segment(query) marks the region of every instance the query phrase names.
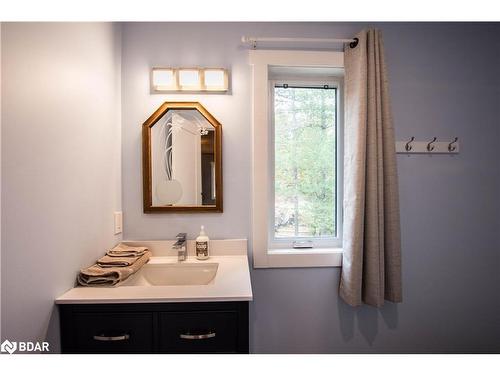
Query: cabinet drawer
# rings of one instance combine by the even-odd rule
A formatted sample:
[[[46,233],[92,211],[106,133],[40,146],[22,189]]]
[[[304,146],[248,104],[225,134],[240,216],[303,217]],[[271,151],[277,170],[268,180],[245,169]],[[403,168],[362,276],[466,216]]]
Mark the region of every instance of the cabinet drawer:
[[[197,311],[195,312],[169,312],[160,314],[160,351],[164,353],[234,353],[238,351],[238,315],[237,311]]]
[[[153,313],[143,313],[127,312],[113,313],[81,312],[74,315],[74,339],[75,351],[81,353],[145,353],[153,351]]]

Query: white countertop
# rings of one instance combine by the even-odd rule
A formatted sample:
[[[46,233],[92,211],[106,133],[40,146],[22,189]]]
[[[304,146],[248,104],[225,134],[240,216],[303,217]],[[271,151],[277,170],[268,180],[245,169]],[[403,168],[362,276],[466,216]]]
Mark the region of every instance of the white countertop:
[[[188,241],[188,258],[184,263],[218,263],[218,269],[214,279],[207,285],[128,286],[126,281],[121,286],[107,287],[74,287],[55,300],[56,304],[99,304],[122,303],[150,303],[173,302],[210,302],[233,301],[249,301],[253,299],[248,262],[246,251],[246,240],[225,240],[221,241],[211,241],[211,257],[207,260],[201,261],[192,256],[193,243]],[[122,241],[130,245],[147,245],[153,254],[148,264],[163,263],[177,263],[177,257],[169,254],[172,241]]]

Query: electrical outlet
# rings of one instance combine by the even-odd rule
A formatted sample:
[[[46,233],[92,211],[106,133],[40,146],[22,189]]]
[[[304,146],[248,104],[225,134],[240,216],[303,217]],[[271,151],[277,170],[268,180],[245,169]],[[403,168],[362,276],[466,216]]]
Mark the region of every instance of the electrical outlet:
[[[122,233],[123,229],[123,216],[121,211],[119,212],[114,212],[114,232],[115,234],[119,234]]]

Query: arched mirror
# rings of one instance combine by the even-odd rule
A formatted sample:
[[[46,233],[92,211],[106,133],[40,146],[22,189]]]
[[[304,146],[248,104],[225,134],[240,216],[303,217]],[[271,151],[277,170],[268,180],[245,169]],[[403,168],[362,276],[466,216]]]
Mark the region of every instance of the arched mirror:
[[[165,102],[149,117],[143,125],[143,190],[144,212],[222,212],[222,132],[221,125],[199,102]]]

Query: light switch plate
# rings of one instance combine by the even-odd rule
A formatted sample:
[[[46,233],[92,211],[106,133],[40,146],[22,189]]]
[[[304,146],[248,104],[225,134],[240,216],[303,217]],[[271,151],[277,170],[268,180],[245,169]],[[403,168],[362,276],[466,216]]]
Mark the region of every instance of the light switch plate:
[[[121,211],[117,212],[114,212],[114,234],[118,234],[122,233],[123,229],[123,216]]]

